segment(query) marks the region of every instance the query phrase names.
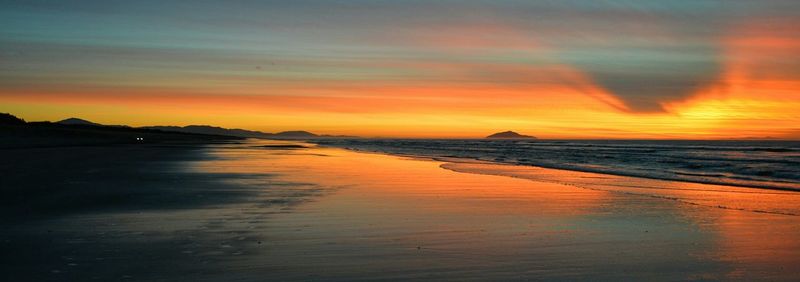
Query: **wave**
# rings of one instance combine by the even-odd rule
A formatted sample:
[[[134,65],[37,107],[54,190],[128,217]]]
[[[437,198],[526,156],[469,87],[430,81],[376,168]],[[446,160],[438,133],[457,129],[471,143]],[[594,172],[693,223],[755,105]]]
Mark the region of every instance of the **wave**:
[[[441,157],[470,159],[507,164],[522,165],[656,179],[746,187],[800,191],[800,142],[792,141],[656,141],[622,140],[536,141],[502,140],[388,139],[344,139],[340,140],[318,140],[317,144],[367,151],[436,158]]]

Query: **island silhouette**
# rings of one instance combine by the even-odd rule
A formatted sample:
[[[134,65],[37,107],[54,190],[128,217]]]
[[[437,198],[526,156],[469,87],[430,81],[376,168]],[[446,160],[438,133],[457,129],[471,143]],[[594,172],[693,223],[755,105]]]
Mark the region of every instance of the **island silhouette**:
[[[491,139],[537,139],[536,137],[527,135],[523,135],[513,131],[503,131],[505,132],[500,132],[492,134],[486,137],[486,138]]]

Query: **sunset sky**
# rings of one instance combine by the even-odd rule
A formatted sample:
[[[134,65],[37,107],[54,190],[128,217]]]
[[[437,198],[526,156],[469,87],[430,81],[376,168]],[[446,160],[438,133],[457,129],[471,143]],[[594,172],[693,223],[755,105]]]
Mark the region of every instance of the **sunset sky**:
[[[78,117],[105,124],[150,125],[206,124],[266,131],[307,130],[315,133],[391,137],[478,137],[499,131],[511,130],[546,138],[800,138],[800,1],[723,0],[535,1],[111,1],[0,1],[0,112],[8,112],[30,121]]]

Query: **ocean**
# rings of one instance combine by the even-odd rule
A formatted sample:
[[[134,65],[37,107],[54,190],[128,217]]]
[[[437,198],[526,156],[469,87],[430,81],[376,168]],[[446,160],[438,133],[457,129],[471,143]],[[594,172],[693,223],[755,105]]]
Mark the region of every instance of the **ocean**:
[[[461,158],[509,164],[523,165],[656,179],[784,190],[800,190],[800,141],[727,141],[651,140],[492,140],[470,139],[323,139],[314,142],[321,145],[347,148],[354,150],[435,158]]]

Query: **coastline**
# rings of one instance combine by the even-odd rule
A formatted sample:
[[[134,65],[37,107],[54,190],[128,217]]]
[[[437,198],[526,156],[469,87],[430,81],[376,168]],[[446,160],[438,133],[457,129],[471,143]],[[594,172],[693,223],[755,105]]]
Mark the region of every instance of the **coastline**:
[[[586,167],[580,167],[564,165],[555,165],[549,164],[509,162],[494,160],[485,160],[471,157],[449,156],[437,156],[417,154],[393,152],[379,149],[373,150],[351,147],[326,144],[320,144],[320,145],[362,152],[367,152],[400,156],[405,157],[435,160],[440,161],[491,163],[501,165],[521,166],[570,171],[628,177],[680,182],[746,188],[794,192],[800,192],[800,184],[791,182],[766,184],[756,183],[741,183],[709,179],[688,179],[676,177],[662,177],[640,173],[628,173],[621,171],[606,169],[594,169]]]
[[[375,153],[364,153],[286,141],[248,140],[244,142],[183,147],[109,145],[87,159],[84,150],[30,149],[26,152],[41,150],[38,160],[83,160],[59,174],[52,190],[97,187],[77,197],[94,196],[99,188],[123,191],[128,204],[88,198],[88,208],[45,214],[19,222],[5,222],[1,241],[7,253],[2,257],[4,279],[18,281],[112,280],[152,281],[157,280],[320,280],[409,279],[432,280],[570,280],[592,278],[608,280],[746,280],[754,278],[789,281],[800,274],[796,268],[800,243],[790,239],[800,235],[799,217],[715,208],[710,203],[722,200],[736,202],[759,199],[763,205],[783,210],[764,193],[737,193],[726,190],[679,186],[661,190],[700,196],[699,206],[666,199],[628,194],[654,182],[630,183],[631,179],[614,176],[577,174],[569,171],[489,164],[460,164]],[[27,181],[38,182],[64,162],[52,162],[47,168],[36,165],[18,167],[28,171]],[[489,174],[510,169],[518,176],[528,176],[538,181]],[[602,189],[585,189],[569,185],[583,180]],[[786,205],[800,206],[797,201],[789,201]],[[58,200],[64,195],[50,194]]]
[[[618,193],[634,196],[640,196],[678,202],[689,205],[702,206],[712,208],[790,216],[800,216],[800,205],[793,204],[800,201],[800,190],[790,189],[733,185],[714,182],[702,182],[661,178],[654,178],[620,174],[533,165],[517,164],[458,157],[448,157],[406,154],[329,146],[333,148],[338,148],[361,153],[395,156],[405,158],[438,162],[442,163],[441,168],[461,173],[466,173],[516,178],[532,181],[554,183],[578,188]],[[756,205],[740,198],[730,200],[720,199],[710,202],[706,199],[699,200],[695,197],[706,197],[707,195],[694,196],[689,193],[751,194],[761,196],[768,195],[770,199],[769,207],[762,204],[763,198]],[[625,182],[625,185],[611,185],[594,183],[599,179],[605,179],[604,182]],[[540,171],[557,171],[556,176],[540,173]],[[792,199],[780,198],[782,197],[792,197]]]

